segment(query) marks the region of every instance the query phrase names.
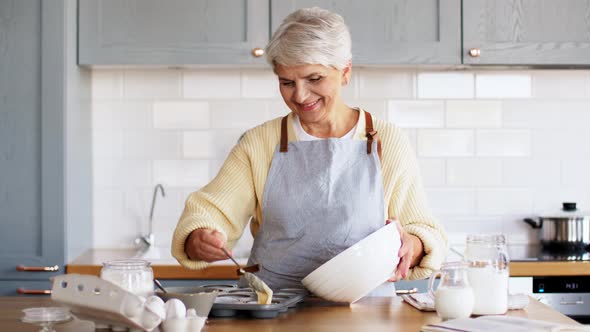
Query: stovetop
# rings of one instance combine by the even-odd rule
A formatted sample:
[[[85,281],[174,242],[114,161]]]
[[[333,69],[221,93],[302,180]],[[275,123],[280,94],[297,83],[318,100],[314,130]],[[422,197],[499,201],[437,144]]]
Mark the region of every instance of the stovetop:
[[[508,253],[510,261],[517,262],[530,262],[534,261],[541,262],[548,261],[546,262],[557,261],[590,261],[590,252],[589,248],[582,249],[560,248],[545,248],[539,244],[512,244],[508,246]],[[462,257],[465,247],[466,246],[453,246],[452,251]]]
[[[509,245],[508,248],[509,259],[516,262],[519,261],[590,261],[590,253],[587,248],[583,249],[562,248],[558,247],[547,248],[540,245]]]

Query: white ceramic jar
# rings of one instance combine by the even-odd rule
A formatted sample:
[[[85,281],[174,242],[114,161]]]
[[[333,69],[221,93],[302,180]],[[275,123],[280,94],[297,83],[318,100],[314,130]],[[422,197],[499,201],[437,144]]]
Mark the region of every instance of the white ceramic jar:
[[[153,271],[148,261],[133,259],[127,259],[123,260],[115,260],[104,263],[100,273],[100,277],[136,295],[142,296],[146,298],[154,294]]]
[[[474,298],[473,314],[478,315],[497,315],[507,313],[508,307],[509,258],[507,252],[505,235],[494,235],[484,234],[482,235],[468,235],[466,243],[466,248],[464,258],[468,266],[467,272],[470,284],[473,290]]]

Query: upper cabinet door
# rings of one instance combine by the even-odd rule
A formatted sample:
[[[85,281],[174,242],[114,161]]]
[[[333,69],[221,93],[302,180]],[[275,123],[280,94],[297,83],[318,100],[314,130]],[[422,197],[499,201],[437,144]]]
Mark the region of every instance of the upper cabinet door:
[[[79,53],[78,64],[83,65],[173,65],[206,64],[264,64],[264,57],[257,57],[252,54],[253,48],[265,48],[269,35],[269,11],[268,0],[106,0],[79,0]]]
[[[463,55],[465,64],[500,64],[547,65],[565,65],[590,64],[590,0],[469,0],[463,2]]]
[[[352,42],[353,64],[383,65],[396,64],[461,64],[461,43],[460,0],[355,0],[271,0],[271,28],[274,32],[285,17],[296,9],[316,6],[336,12],[342,15],[351,32]]]

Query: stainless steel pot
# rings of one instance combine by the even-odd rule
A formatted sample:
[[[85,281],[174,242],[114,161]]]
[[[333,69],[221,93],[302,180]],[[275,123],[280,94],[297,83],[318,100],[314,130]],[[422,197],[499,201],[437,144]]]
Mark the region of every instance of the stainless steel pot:
[[[576,203],[568,203],[563,203],[562,212],[549,216],[541,216],[537,219],[526,218],[522,220],[535,229],[539,229],[539,240],[544,247],[565,248],[576,248],[581,249],[590,246],[590,215],[581,214],[576,207]]]

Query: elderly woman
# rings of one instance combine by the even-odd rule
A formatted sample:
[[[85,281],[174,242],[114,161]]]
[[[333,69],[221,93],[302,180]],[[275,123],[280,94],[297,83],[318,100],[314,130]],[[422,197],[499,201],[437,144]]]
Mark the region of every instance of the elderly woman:
[[[285,117],[272,120],[248,131],[233,149],[216,177],[207,185],[187,198],[185,209],[174,233],[172,253],[181,264],[192,269],[204,268],[208,262],[228,259],[221,248],[234,246],[251,217],[251,231],[255,239],[248,264],[260,264],[262,269],[256,274],[272,288],[301,287],[301,280],[320,265],[392,220],[400,224],[401,247],[398,254],[401,258],[396,273],[390,280],[425,278],[442,263],[446,250],[446,236],[427,208],[415,158],[408,142],[399,129],[390,123],[375,119],[366,111],[346,105],[341,96],[341,89],[348,84],[351,76],[351,41],[349,32],[341,16],[319,8],[307,8],[291,13],[273,35],[266,49],[267,58],[277,76],[282,98],[292,112]]]

